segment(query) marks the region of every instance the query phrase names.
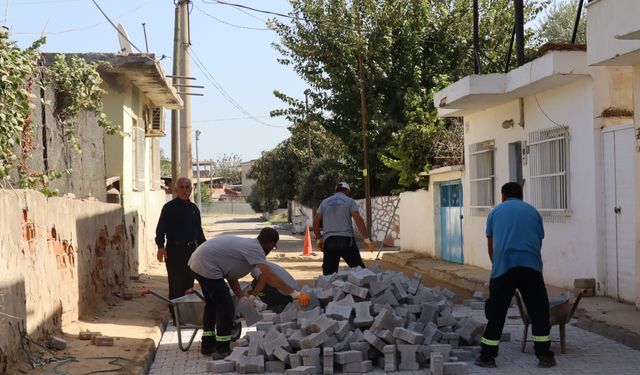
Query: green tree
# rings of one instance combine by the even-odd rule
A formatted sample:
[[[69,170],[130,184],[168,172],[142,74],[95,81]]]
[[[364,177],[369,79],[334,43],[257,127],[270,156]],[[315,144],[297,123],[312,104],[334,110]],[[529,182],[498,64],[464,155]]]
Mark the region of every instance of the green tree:
[[[212,177],[224,177],[227,183],[236,185],[242,183],[241,178],[241,170],[242,158],[240,155],[231,153],[233,154],[224,154],[217,159],[212,162]]]
[[[433,92],[473,71],[472,46],[472,12],[469,0],[367,0],[353,1],[333,0],[291,0],[293,20],[289,21],[271,20],[270,25],[282,39],[274,46],[281,54],[280,63],[291,66],[307,83],[313,121],[338,140],[345,152],[326,155],[334,161],[320,164],[348,166],[347,171],[335,171],[326,175],[344,174],[360,186],[363,161],[358,57],[362,57],[364,67],[369,154],[369,170],[373,195],[387,194],[400,185],[412,187],[419,173],[445,161],[439,148],[461,148],[462,142],[452,145],[445,142],[461,141],[455,122],[443,122],[437,118],[432,99]],[[485,73],[502,71],[513,26],[513,6],[511,0],[481,0],[480,44]],[[304,118],[304,104],[277,90],[276,94],[288,107],[271,113],[293,120]],[[549,0],[526,2],[526,19],[531,20]],[[315,177],[307,167],[299,176]],[[527,53],[532,56],[535,43],[531,43]],[[298,194],[307,189],[301,184]],[[356,191],[355,197],[362,196],[361,191]],[[532,40],[532,32],[526,36]]]
[[[161,176],[167,177],[172,176],[172,171],[171,160],[165,156],[164,151],[161,147],[160,149],[160,158]]]
[[[557,2],[551,5],[547,10],[547,14],[540,23],[536,31],[536,35],[541,43],[570,43],[572,37],[579,1],[577,0],[568,0],[570,1]],[[586,24],[587,20],[586,13],[586,9],[583,8],[576,38],[576,43],[586,43]]]

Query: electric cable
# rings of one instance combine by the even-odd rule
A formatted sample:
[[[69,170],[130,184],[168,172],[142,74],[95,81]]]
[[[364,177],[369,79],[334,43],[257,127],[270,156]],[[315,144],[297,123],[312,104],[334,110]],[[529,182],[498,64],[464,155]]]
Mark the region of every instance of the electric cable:
[[[234,27],[242,29],[254,30],[263,31],[269,31],[272,29],[264,28],[259,28],[244,26],[233,24],[226,21],[220,19],[206,12],[194,4],[195,9],[196,9],[205,15],[221,23]]]
[[[269,127],[278,128],[286,128],[289,126],[283,125],[276,125],[270,124],[261,120],[249,112],[245,109],[222,87],[208,70],[204,64],[199,58],[191,46],[190,45],[186,52],[192,57],[195,64],[198,68],[212,84],[221,95],[233,106],[239,111],[246,116],[256,122]]]

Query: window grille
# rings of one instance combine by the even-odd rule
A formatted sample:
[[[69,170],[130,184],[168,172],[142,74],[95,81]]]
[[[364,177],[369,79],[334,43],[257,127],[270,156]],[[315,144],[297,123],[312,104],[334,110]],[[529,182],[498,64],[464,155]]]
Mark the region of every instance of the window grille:
[[[472,210],[472,214],[482,214],[488,212],[490,208],[494,205],[494,186],[495,180],[494,155],[495,149],[493,140],[477,143],[469,145],[470,177],[470,206]]]
[[[133,142],[133,190],[138,191],[145,191],[145,143],[145,129],[139,126],[137,120],[133,119],[133,130],[132,128]]]
[[[546,129],[530,132],[528,145],[529,153],[529,202],[538,209],[543,216],[570,216],[569,156],[569,132],[568,127],[555,127]]]

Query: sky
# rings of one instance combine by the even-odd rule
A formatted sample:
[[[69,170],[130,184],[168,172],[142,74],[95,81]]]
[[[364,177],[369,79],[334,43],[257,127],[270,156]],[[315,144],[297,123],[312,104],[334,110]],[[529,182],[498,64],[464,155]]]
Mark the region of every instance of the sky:
[[[279,40],[275,32],[265,29],[265,22],[270,15],[218,3],[214,0],[194,0],[191,15],[191,35],[192,49],[207,73],[202,72],[191,58],[191,76],[198,78],[193,84],[206,86],[193,91],[204,93],[204,97],[192,96],[192,155],[195,161],[195,131],[200,129],[199,160],[218,159],[223,155],[238,154],[244,162],[258,158],[262,151],[270,150],[289,136],[288,123],[284,118],[269,118],[269,111],[285,107],[283,103],[274,97],[273,90],[277,89],[294,98],[303,99],[306,85],[290,68],[277,63],[279,53],[270,45]],[[46,52],[119,52],[118,32],[111,26],[91,0],[0,0],[0,24],[9,26],[11,38],[22,47],[27,47],[45,31],[47,42],[41,49]],[[161,62],[166,73],[171,75],[172,67],[174,0],[95,0],[114,22],[123,24],[133,44],[144,51],[146,47],[142,24],[146,23],[148,50],[158,56],[167,55]],[[232,2],[263,10],[285,13],[290,9],[289,0],[228,0]],[[167,112],[167,135],[160,140],[165,155],[170,156],[170,117]],[[226,94],[222,95],[208,77],[212,77]],[[243,110],[236,108],[230,101],[237,103]],[[258,120],[248,118],[246,112]]]
[[[191,76],[198,78],[193,84],[206,86],[192,91],[204,93],[202,97],[192,96],[192,153],[195,161],[195,131],[200,129],[199,160],[218,159],[224,154],[238,154],[244,162],[260,157],[261,152],[271,149],[289,136],[288,123],[284,118],[269,118],[269,111],[285,107],[272,93],[276,89],[296,98],[303,99],[306,85],[290,68],[277,63],[278,53],[270,44],[279,40],[273,31],[265,30],[265,21],[272,16],[217,3],[213,0],[194,0],[191,15],[191,47],[208,74],[201,72],[192,59]],[[119,52],[118,32],[111,26],[91,0],[0,0],[0,24],[9,27],[11,39],[17,41],[20,47],[27,47],[45,31],[47,42],[41,49],[46,52]],[[173,0],[95,0],[115,23],[122,23],[134,45],[145,52],[145,41],[142,23],[146,24],[148,49],[158,57],[167,55],[161,62],[166,74],[171,74],[172,68],[174,8]],[[290,8],[288,0],[229,0],[231,2],[269,11],[287,13]],[[250,119],[226,99],[208,78],[210,74],[224,92],[244,110],[259,120]],[[167,121],[167,135],[160,140],[165,155],[170,156],[170,123]]]

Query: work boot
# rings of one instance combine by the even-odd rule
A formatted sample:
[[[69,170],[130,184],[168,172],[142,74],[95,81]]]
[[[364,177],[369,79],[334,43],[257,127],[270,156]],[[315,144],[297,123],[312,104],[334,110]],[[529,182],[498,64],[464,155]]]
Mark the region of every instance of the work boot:
[[[481,353],[476,356],[476,357],[474,362],[476,366],[487,368],[496,368],[496,364],[495,359],[494,357],[484,355]]]
[[[556,366],[556,362],[553,353],[551,352],[549,356],[549,354],[538,356],[538,367],[541,368],[550,368]]]
[[[201,354],[206,355],[210,355],[215,352],[216,346],[215,336],[203,336],[202,338],[200,352],[201,350]]]
[[[221,360],[227,357],[231,354],[231,350],[223,351],[221,351],[215,350],[211,356],[212,361],[213,360]]]

